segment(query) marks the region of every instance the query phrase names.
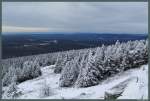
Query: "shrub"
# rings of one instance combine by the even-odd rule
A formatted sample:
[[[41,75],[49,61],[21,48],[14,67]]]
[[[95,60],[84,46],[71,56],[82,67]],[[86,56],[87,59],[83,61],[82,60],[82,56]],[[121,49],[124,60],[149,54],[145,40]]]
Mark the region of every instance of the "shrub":
[[[42,97],[46,97],[51,95],[52,93],[51,89],[47,83],[46,80],[45,81],[42,86],[40,90],[40,96]]]

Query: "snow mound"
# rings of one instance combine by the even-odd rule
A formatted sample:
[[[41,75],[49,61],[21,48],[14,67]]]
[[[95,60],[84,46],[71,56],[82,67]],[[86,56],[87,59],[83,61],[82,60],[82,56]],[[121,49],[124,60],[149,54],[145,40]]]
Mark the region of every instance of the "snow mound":
[[[140,69],[136,69],[132,70],[132,73],[130,75],[132,76],[128,79],[127,79],[124,81],[116,85],[107,91],[105,93],[105,98],[109,99],[110,98],[115,98],[113,97],[120,99],[148,99],[148,65],[146,65],[142,66]]]

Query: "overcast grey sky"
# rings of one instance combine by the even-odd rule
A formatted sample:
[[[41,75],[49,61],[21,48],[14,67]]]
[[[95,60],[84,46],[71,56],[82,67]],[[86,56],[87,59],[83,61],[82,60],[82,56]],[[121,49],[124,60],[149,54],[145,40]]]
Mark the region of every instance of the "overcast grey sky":
[[[34,31],[40,31],[61,32],[86,32],[107,33],[148,33],[148,3],[146,2],[92,2],[94,3],[88,2],[31,2],[6,2],[2,4],[2,26],[3,32],[20,32],[30,31],[28,32]]]

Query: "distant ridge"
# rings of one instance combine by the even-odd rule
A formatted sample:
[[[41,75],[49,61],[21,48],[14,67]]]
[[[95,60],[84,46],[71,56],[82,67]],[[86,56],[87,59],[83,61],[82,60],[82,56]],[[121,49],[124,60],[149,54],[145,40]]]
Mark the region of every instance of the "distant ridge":
[[[70,50],[75,49],[93,48],[94,47],[101,46],[102,44],[106,45],[110,45],[115,43],[118,39],[120,42],[124,42],[138,40],[144,40],[148,38],[148,34],[116,34],[110,33],[104,34],[80,33],[74,33],[70,34],[60,33],[55,34],[53,33],[49,34],[48,32],[46,33],[38,33],[34,32],[36,33],[31,33],[25,34],[27,33],[13,34],[3,34],[2,37],[2,57],[5,58],[10,58],[14,57],[31,55],[47,53],[62,51]]]

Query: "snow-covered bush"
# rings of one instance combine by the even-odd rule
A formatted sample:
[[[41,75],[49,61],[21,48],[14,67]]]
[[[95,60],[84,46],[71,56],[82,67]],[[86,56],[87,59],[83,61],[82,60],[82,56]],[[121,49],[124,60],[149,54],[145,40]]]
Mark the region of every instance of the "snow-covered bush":
[[[16,84],[17,83],[13,82],[7,87],[9,88],[6,88],[2,96],[3,99],[14,99],[22,94],[21,91],[17,90],[19,89]]]
[[[49,85],[47,83],[45,79],[44,82],[40,90],[40,94],[39,92],[40,96],[39,94],[40,97],[45,97],[49,96],[53,94],[51,89]]]

